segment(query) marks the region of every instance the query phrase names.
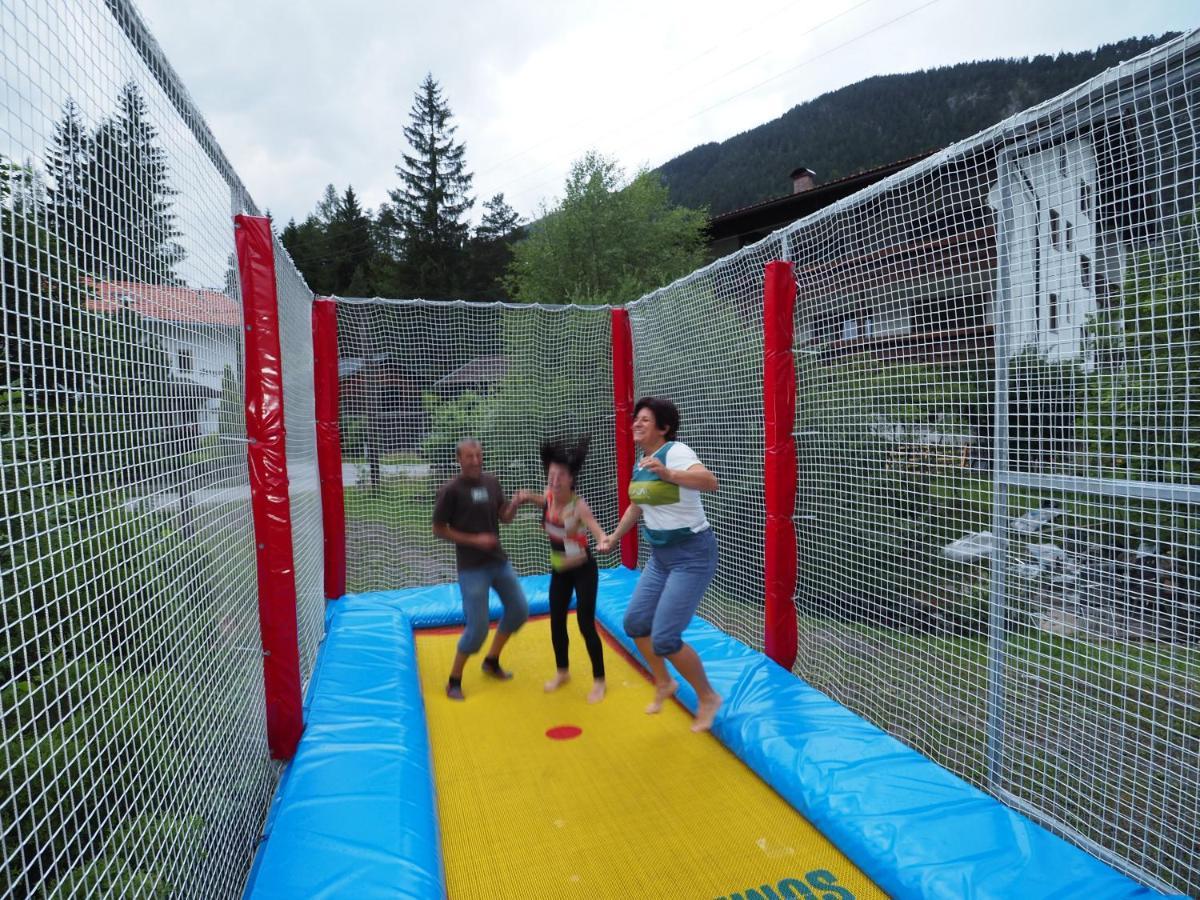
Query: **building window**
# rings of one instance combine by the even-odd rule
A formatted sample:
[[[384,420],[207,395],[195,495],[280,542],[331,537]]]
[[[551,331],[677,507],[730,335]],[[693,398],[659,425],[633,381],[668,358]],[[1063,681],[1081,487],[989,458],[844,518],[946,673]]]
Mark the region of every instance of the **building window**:
[[[1060,245],[1060,216],[1056,210],[1050,210],[1049,215],[1049,222],[1051,246],[1055,249],[1059,249]]]
[[[1073,250],[1073,224],[1068,220],[1064,220],[1064,226],[1065,248],[1068,252]]]
[[[178,367],[181,372],[189,373],[193,371],[194,364],[192,351],[185,349],[181,349],[177,351]]]
[[[1058,158],[1061,177],[1067,177],[1068,171],[1068,167],[1067,152],[1065,146],[1059,146]]]
[[[1079,259],[1080,277],[1082,286],[1086,289],[1090,289],[1091,285],[1091,263],[1090,258],[1086,255],[1081,255]]]
[[[1087,216],[1091,217],[1091,186],[1085,181],[1080,181],[1079,207],[1082,213]]]
[[[1058,330],[1058,296],[1055,292],[1048,295],[1048,329],[1053,332]]]

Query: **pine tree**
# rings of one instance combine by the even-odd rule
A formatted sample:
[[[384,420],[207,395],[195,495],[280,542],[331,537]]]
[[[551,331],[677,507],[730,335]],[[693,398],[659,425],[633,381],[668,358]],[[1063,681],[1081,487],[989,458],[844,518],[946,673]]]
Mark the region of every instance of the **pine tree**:
[[[466,270],[467,274],[464,295],[467,299],[490,300],[509,300],[509,295],[503,283],[504,275],[512,257],[512,246],[524,236],[521,218],[505,201],[504,196],[501,192],[483,203],[485,213],[468,246]]]
[[[352,186],[348,186],[345,192],[338,201],[333,218],[327,229],[333,279],[332,292],[339,295],[346,295],[357,272],[359,279],[356,289],[361,290],[370,288],[370,275],[369,270],[375,251],[370,220],[361,207]]]
[[[146,283],[164,283],[174,281],[174,267],[183,257],[171,199],[177,192],[169,183],[169,169],[165,150],[156,143],[158,133],[150,121],[148,105],[136,83],[128,82],[121,88],[116,114],[101,125],[95,137],[89,184],[89,213],[94,233],[94,253],[88,254],[90,272],[108,280],[128,280]]]
[[[475,236],[480,239],[487,240],[497,240],[508,236],[521,225],[521,217],[506,201],[503,193],[499,193],[483,203],[485,211],[480,224],[476,229]]]
[[[404,134],[412,147],[412,155],[404,154],[404,165],[395,167],[403,185],[390,193],[398,226],[403,272],[412,295],[435,298],[452,296],[456,287],[455,266],[460,261],[470,228],[465,217],[475,202],[469,193],[473,176],[465,170],[465,144],[453,140],[457,127],[450,124],[452,113],[432,75],[428,73],[416,94]]]
[[[50,181],[46,201],[51,228],[61,243],[62,254],[82,271],[92,271],[94,267],[88,263],[96,257],[87,225],[87,212],[92,189],[91,172],[95,151],[93,140],[75,101],[69,98],[64,106],[61,120],[56,123],[51,145],[47,149],[46,168]]]

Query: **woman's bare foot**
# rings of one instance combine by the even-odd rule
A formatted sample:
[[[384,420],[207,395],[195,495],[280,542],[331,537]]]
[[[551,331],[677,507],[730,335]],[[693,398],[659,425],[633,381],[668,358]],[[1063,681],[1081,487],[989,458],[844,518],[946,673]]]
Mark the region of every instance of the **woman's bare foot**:
[[[570,680],[569,672],[565,670],[558,670],[554,678],[544,684],[544,688],[545,692],[554,692],[565,684]]]
[[[715,717],[723,702],[721,695],[714,693],[711,696],[699,702],[696,716],[690,730],[697,733],[708,731],[712,728]]]
[[[590,692],[587,697],[587,702],[590,704],[598,703],[604,699],[606,695],[606,682],[602,679],[596,679]]]
[[[661,684],[655,684],[655,696],[653,701],[646,707],[645,714],[656,714],[660,712],[665,702],[673,697],[678,689],[679,685],[677,681],[671,680]]]

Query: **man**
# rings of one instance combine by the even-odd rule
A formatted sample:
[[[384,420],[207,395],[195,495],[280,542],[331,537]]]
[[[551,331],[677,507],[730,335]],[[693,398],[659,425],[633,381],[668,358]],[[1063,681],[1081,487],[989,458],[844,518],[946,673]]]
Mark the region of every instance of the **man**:
[[[433,514],[433,531],[436,536],[455,544],[458,579],[461,591],[466,623],[445,692],[451,700],[464,700],[461,681],[467,659],[482,647],[489,629],[489,590],[494,587],[501,600],[504,611],[490,648],[482,664],[484,674],[504,681],[513,677],[500,666],[499,655],[511,635],[517,631],[529,616],[527,600],[499,540],[499,524],[512,522],[515,510],[509,506],[497,477],[483,472],[483,451],[479,440],[465,438],[456,446],[460,474],[443,485],[438,494]]]

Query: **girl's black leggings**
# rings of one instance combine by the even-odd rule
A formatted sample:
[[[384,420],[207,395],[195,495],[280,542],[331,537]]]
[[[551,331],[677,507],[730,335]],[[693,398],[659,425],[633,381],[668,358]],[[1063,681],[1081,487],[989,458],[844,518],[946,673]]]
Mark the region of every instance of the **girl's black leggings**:
[[[567,615],[572,593],[577,597],[577,623],[589,654],[594,679],[603,679],[605,675],[602,644],[595,623],[596,602],[598,585],[598,566],[594,559],[589,559],[585,564],[569,570],[552,573],[549,590],[549,596],[552,640],[557,668],[563,670],[568,669],[568,646]]]

